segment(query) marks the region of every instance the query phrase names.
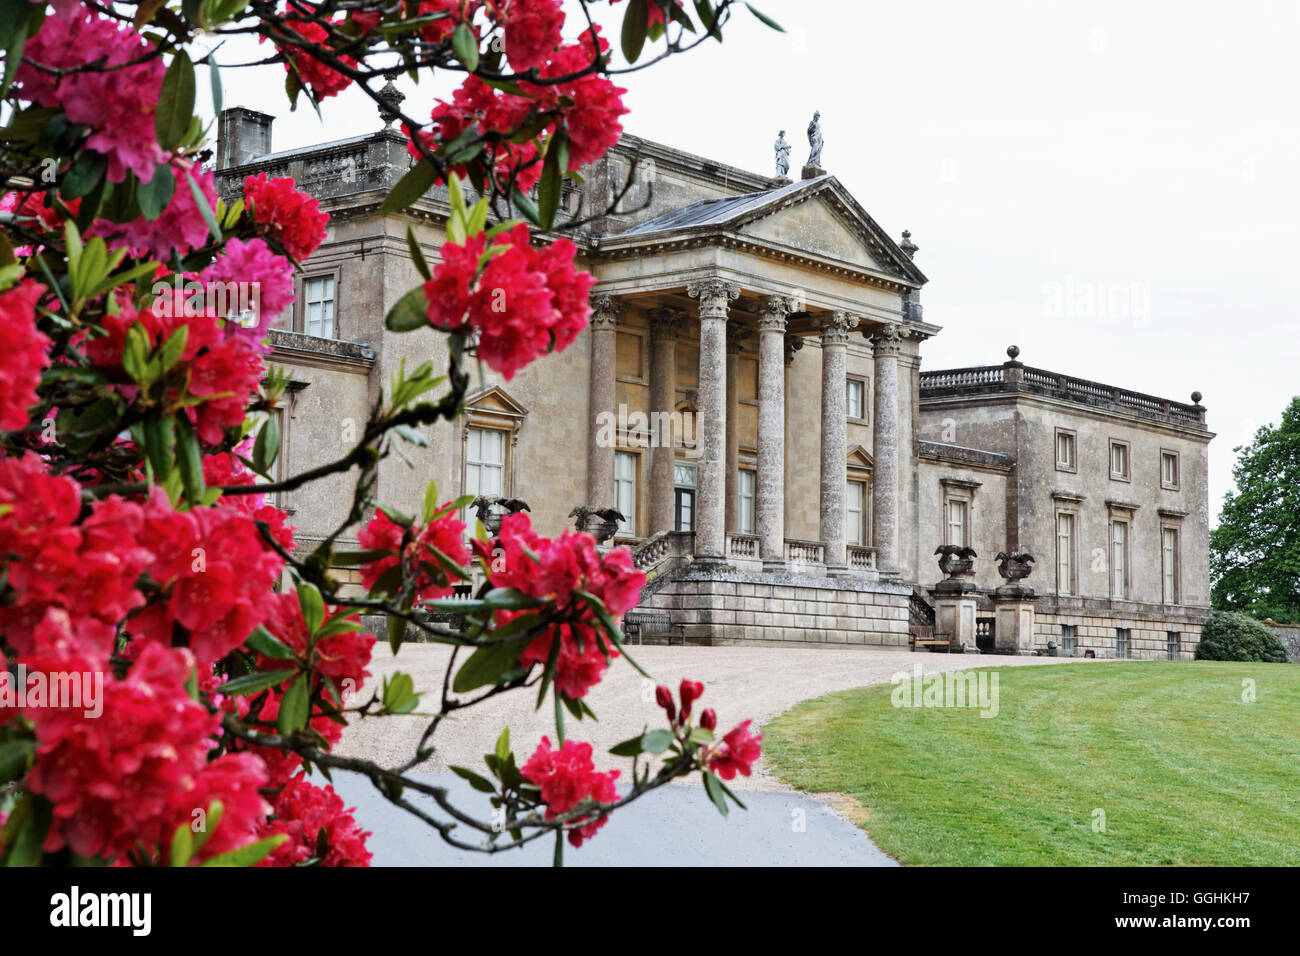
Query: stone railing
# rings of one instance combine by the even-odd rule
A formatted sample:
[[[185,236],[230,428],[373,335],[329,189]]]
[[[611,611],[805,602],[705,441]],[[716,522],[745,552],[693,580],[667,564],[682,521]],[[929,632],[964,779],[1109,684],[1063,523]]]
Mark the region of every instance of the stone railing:
[[[824,544],[819,541],[807,541],[787,539],[785,543],[784,556],[787,563],[793,565],[824,565]]]
[[[853,570],[876,570],[876,552],[874,548],[849,545],[847,549],[848,566]]]
[[[691,532],[663,531],[652,535],[633,549],[633,557],[635,566],[651,576],[664,570],[666,566],[683,563],[689,559],[694,549],[694,536]]]
[[[1085,404],[1153,419],[1204,428],[1206,408],[1198,404],[1191,405],[1046,370],[1026,366],[1013,362],[998,366],[973,367],[922,372],[920,376],[920,389],[922,398],[959,394],[968,391],[983,392],[1024,391],[1053,396]]]
[[[735,558],[755,560],[760,559],[760,538],[756,535],[737,533],[728,533],[726,541],[726,553],[728,558]]]

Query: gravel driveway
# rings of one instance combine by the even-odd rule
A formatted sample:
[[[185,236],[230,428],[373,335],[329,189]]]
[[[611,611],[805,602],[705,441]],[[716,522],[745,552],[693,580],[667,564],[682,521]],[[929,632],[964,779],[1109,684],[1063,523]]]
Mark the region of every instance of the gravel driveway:
[[[705,694],[697,708],[714,707],[721,732],[750,717],[759,727],[801,701],[848,688],[889,682],[894,674],[920,664],[926,673],[984,666],[1035,666],[1059,662],[1054,658],[913,653],[905,649],[848,648],[688,647],[647,646],[630,648],[637,661],[660,682],[675,688],[683,677],[704,682]],[[488,701],[444,722],[436,739],[440,749],[421,769],[438,773],[455,764],[482,771],[482,755],[491,751],[500,728],[510,726],[513,747],[521,764],[546,733],[554,740],[553,709],[549,704],[535,711],[535,692],[517,691]],[[568,737],[593,743],[598,768],[631,766],[626,759],[609,757],[608,748],[650,727],[663,726],[663,714],[654,702],[653,685],[623,660],[616,660],[586,699],[599,718],[599,722],[565,720]],[[367,758],[391,767],[411,757],[427,720],[421,717],[401,716],[355,721],[345,732],[337,753]],[[451,649],[439,644],[406,644],[395,659],[382,643],[377,644],[371,669],[375,680],[397,669],[412,675],[417,691],[427,692],[430,705],[436,701]],[[766,772],[760,762],[752,778],[736,778],[737,787],[751,790],[790,790]],[[359,699],[369,697],[369,683]]]

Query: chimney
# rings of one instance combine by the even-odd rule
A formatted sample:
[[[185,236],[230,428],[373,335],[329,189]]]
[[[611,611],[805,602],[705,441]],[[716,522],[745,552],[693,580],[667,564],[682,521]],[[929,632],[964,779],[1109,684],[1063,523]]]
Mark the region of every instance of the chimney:
[[[219,170],[242,165],[270,154],[272,150],[272,130],[273,116],[242,107],[234,107],[221,111],[218,124],[217,166]]]

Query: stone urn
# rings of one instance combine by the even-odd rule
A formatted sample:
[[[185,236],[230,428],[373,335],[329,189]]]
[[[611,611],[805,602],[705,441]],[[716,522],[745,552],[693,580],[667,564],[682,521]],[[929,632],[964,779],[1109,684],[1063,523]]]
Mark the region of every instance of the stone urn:
[[[496,496],[478,496],[469,505],[475,512],[478,519],[493,538],[499,534],[502,521],[506,515],[522,511],[530,511],[528,504],[521,499]]]
[[[1006,581],[1008,585],[1016,585],[1030,575],[1035,559],[1032,554],[1025,552],[999,552],[996,557],[999,573]]]
[[[569,517],[575,518],[575,529],[593,535],[598,545],[602,545],[616,534],[620,524],[626,519],[615,507],[598,508],[587,506],[577,506],[570,512]]]
[[[974,559],[978,556],[973,548],[954,545],[943,545],[936,549],[935,554],[939,556],[938,566],[947,579],[973,577],[974,569]]]

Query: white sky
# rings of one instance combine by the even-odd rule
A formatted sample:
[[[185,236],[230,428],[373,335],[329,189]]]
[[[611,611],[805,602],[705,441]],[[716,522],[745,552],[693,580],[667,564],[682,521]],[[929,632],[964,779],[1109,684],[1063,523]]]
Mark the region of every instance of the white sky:
[[[1279,415],[1300,386],[1300,337],[1297,333],[1300,128],[1295,97],[1300,81],[1300,0],[1240,0],[1233,4],[1041,0],[756,0],[788,33],[773,33],[739,9],[722,45],[713,44],[626,78],[629,132],[749,169],[770,173],[775,132],[786,128],[795,176],[807,157],[806,124],[819,108],[826,142],[823,162],[892,236],[911,228],[919,265],[931,279],[922,296],[926,320],[945,327],[922,353],[928,368],[999,363],[1013,341],[1025,363],[1184,401],[1198,388],[1217,438],[1211,445],[1210,506],[1214,517],[1231,482],[1232,449]],[[303,146],[378,129],[375,107],[355,91],[325,102],[323,126],[309,106],[289,114],[279,65],[225,73],[225,105],[244,105],[277,115],[275,149]],[[447,86],[436,81],[414,88],[402,80],[412,115],[422,115]]]

